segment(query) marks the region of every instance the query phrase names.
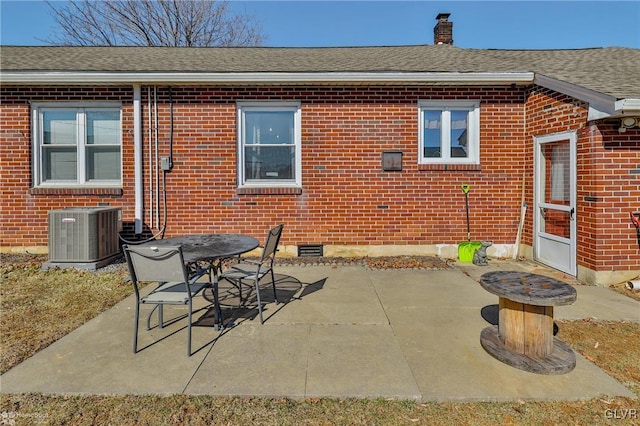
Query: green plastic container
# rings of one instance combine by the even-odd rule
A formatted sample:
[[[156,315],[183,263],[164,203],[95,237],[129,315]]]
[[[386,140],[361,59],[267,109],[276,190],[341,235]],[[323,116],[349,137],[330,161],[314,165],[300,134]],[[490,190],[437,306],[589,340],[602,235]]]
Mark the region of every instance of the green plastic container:
[[[468,241],[466,242],[462,242],[458,244],[458,257],[460,262],[472,262],[474,253],[477,249],[481,248],[481,242],[477,241]]]

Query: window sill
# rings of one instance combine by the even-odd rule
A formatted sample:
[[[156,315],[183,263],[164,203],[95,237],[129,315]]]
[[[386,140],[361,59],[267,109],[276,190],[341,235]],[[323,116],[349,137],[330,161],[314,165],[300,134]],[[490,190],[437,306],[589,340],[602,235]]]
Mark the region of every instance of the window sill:
[[[482,171],[482,166],[479,164],[418,164],[418,170],[423,171]]]
[[[122,196],[123,192],[122,188],[114,188],[110,187],[106,188],[100,187],[89,187],[85,188],[81,187],[72,188],[56,187],[37,187],[30,189],[30,194],[33,195],[97,195],[118,196]]]
[[[244,187],[237,189],[237,194],[240,195],[302,195],[302,187]]]

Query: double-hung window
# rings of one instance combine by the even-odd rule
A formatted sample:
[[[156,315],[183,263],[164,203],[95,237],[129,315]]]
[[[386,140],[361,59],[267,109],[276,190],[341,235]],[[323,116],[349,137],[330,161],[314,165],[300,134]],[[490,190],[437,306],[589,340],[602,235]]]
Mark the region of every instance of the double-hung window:
[[[479,164],[479,103],[471,101],[419,101],[419,160],[421,164]]]
[[[33,166],[34,186],[78,187],[87,186],[121,186],[122,178],[121,151],[121,105],[99,105],[51,104],[34,104],[32,108],[34,156]]]
[[[237,104],[238,124],[238,163],[239,187],[301,187],[301,111],[300,104],[296,102],[242,102]]]

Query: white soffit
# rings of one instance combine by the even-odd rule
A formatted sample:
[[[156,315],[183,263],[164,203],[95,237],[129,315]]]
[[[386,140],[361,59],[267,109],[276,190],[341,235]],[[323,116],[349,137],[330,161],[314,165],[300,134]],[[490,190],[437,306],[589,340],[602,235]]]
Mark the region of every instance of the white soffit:
[[[72,84],[76,85],[99,84],[169,84],[173,83],[188,84],[306,84],[311,83],[324,84],[357,83],[363,84],[372,83],[394,84],[403,83],[445,83],[485,85],[498,84],[532,84],[535,73],[527,72],[480,73],[430,72],[365,72],[331,73],[214,73],[144,72],[139,73],[123,72],[2,72],[0,76],[1,83],[30,84]]]

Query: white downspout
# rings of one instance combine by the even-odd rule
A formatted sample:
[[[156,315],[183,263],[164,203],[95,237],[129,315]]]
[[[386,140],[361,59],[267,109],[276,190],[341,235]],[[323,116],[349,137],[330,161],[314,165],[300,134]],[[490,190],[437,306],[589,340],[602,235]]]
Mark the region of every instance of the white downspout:
[[[152,165],[153,161],[152,152],[153,154],[152,145],[153,137],[152,122],[151,113],[152,109],[151,88],[149,85],[147,88],[147,103],[148,127],[147,131],[148,139],[148,164]],[[149,222],[152,226],[154,222],[154,197],[153,190],[154,192],[153,179],[153,169],[151,166],[149,174]]]
[[[161,229],[160,220],[160,176],[158,160],[159,162],[159,137],[158,132],[159,126],[158,109],[157,86],[153,85],[153,106],[154,128],[154,158],[153,165],[155,180],[155,185],[156,191],[155,195],[156,229]],[[166,224],[166,213],[163,218]]]
[[[135,201],[134,224],[134,231],[136,235],[141,234],[143,230],[143,188],[142,157],[143,153],[142,140],[141,97],[141,86],[136,83],[133,87],[133,106],[134,154],[134,187]]]

